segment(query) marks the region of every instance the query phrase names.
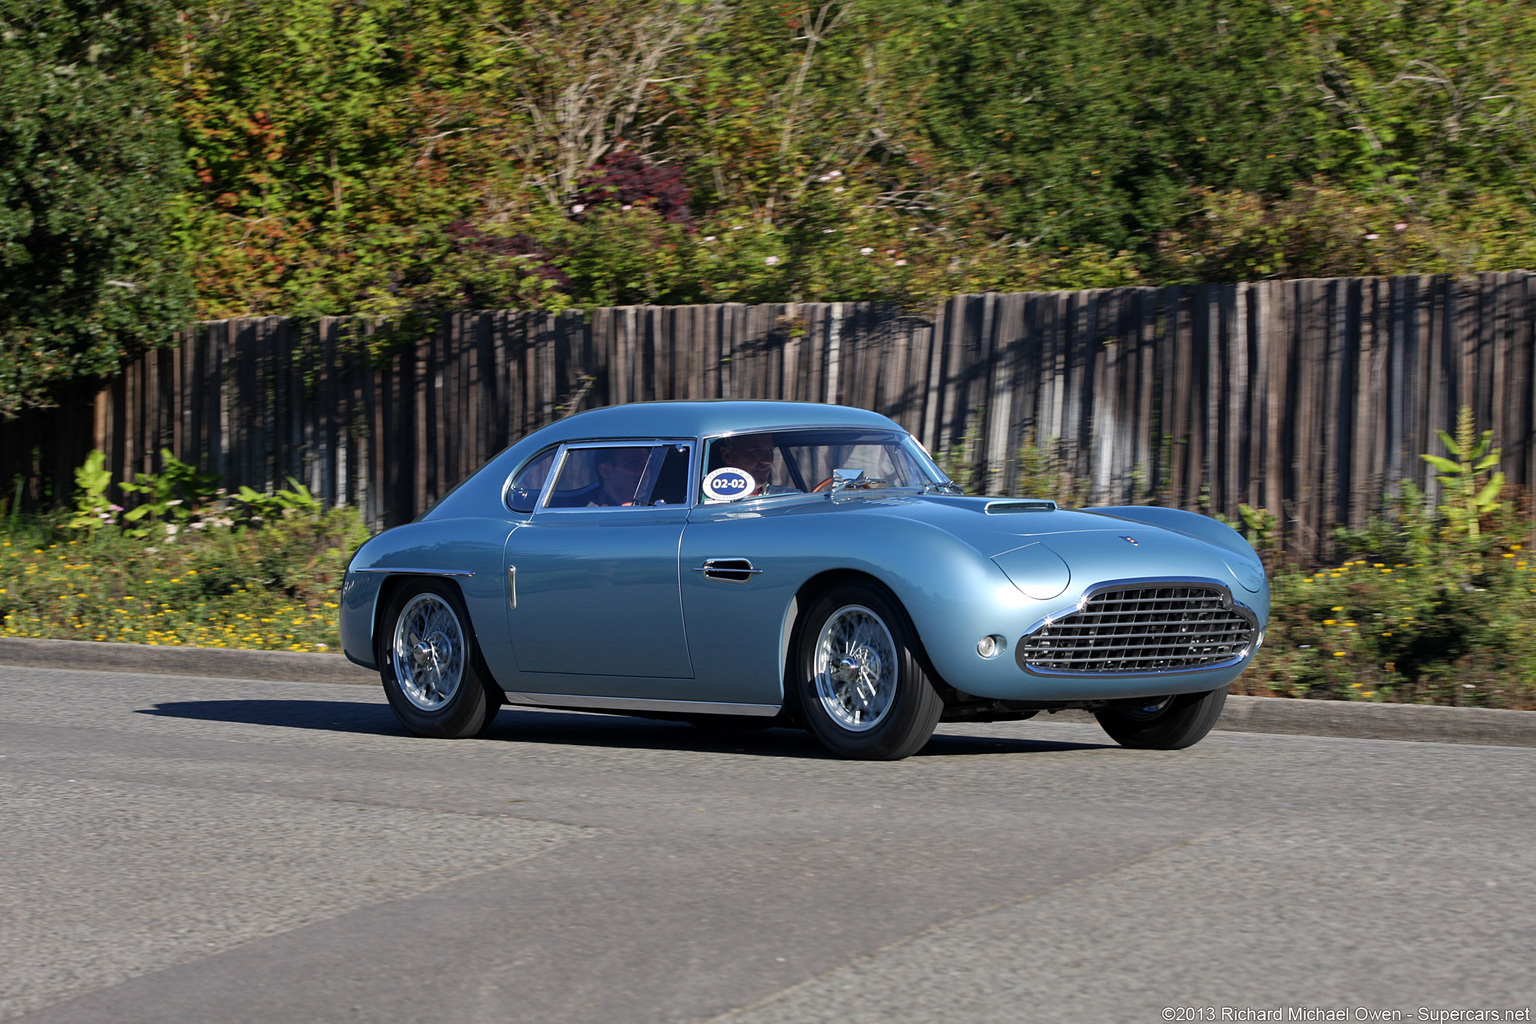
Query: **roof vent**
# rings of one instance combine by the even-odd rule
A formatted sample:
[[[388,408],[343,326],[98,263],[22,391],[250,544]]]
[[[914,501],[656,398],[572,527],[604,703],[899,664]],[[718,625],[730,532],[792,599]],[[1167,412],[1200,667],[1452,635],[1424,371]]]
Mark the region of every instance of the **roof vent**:
[[[1043,499],[1029,499],[1025,500],[1005,500],[989,502],[985,507],[984,512],[990,515],[1033,512],[1043,512],[1056,511],[1058,507],[1054,501]]]

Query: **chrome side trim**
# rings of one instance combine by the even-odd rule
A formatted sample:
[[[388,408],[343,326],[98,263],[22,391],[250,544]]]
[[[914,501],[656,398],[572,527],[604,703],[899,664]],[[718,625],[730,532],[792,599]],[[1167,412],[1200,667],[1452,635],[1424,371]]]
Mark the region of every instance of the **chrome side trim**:
[[[517,570],[515,566],[508,566],[508,583],[509,605],[514,611],[517,607],[516,574]]]
[[[598,710],[667,712],[713,714],[727,714],[760,717],[771,717],[779,713],[781,705],[668,700],[506,691],[505,696],[510,704],[564,708],[588,708]]]
[[[469,578],[475,576],[477,572],[470,570],[447,570],[413,567],[369,567],[350,570],[357,573],[404,574],[443,577],[456,577]]]

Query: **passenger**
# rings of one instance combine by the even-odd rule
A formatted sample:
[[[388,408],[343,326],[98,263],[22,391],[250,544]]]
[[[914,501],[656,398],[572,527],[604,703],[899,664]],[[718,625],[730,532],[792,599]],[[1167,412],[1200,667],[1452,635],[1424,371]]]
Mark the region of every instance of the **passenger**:
[[[743,470],[751,475],[757,487],[747,496],[768,493],[768,483],[772,472],[775,449],[772,434],[741,434],[715,442],[711,468],[730,467]]]
[[[650,449],[643,447],[623,447],[619,448],[600,449],[595,457],[595,467],[599,480],[599,487],[588,506],[634,506],[641,479],[649,461]]]

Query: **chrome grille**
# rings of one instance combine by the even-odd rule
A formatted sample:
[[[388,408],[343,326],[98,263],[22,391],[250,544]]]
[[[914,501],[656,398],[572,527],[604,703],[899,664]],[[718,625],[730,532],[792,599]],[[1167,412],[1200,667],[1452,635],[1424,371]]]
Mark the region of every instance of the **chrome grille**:
[[[1112,674],[1168,672],[1213,666],[1239,657],[1252,645],[1258,629],[1255,620],[1232,606],[1229,594],[1219,587],[1187,584],[1138,584],[1105,588],[1092,594],[1081,608],[1025,636],[1018,647],[1018,662],[1027,669],[1080,674]]]

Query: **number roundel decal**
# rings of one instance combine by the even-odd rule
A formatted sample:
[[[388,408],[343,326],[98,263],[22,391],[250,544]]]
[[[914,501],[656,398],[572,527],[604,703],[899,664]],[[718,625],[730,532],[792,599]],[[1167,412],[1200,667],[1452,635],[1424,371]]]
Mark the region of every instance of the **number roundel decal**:
[[[706,498],[718,501],[733,501],[749,495],[756,489],[757,483],[750,473],[734,467],[723,467],[707,473],[703,483],[703,491]]]

